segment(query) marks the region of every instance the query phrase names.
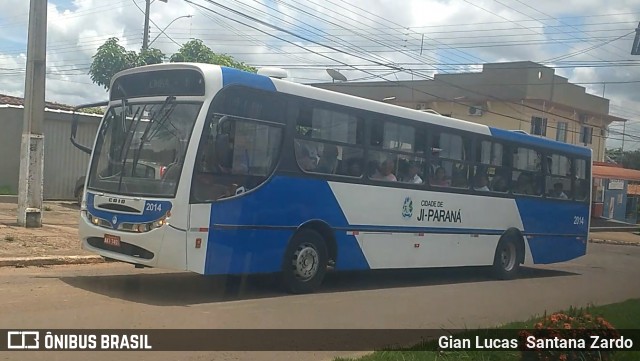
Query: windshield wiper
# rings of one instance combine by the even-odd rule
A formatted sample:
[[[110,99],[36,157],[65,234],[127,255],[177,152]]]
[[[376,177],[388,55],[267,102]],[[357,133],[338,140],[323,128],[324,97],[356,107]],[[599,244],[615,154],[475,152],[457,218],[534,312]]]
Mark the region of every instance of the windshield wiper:
[[[127,132],[125,132],[126,136],[124,141],[120,150],[120,160],[121,164],[119,181],[118,186],[118,190],[121,190],[122,181],[125,173],[125,168],[126,162],[132,139],[135,134],[135,130],[134,123],[137,128],[137,124],[143,116],[146,105],[142,108],[138,108],[132,119],[132,124]],[[124,119],[126,120],[126,108],[123,108]],[[134,171],[132,167],[132,177]],[[136,117],[138,118],[136,121]]]
[[[158,111],[154,113],[154,114],[149,121],[149,123],[146,127],[144,132],[141,138],[140,144],[137,150],[134,155],[134,158],[132,166],[132,172],[136,167],[140,157],[140,153],[144,145],[148,140],[149,131],[156,121],[154,115],[161,114],[165,107],[176,100],[176,96],[168,96]],[[164,119],[168,118],[169,111],[167,111],[164,117],[160,120],[158,125],[155,127],[159,126]]]

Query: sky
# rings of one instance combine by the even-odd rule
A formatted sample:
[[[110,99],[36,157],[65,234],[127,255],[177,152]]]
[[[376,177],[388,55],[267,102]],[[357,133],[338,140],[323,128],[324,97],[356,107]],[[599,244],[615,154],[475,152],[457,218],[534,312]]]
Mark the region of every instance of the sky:
[[[238,60],[257,67],[276,66],[287,69],[291,80],[306,83],[331,81],[326,68],[337,69],[351,81],[425,79],[436,73],[479,71],[484,62],[534,61],[556,69],[556,73],[586,88],[587,92],[610,99],[610,113],[629,120],[625,128],[625,149],[640,149],[640,55],[634,56],[630,52],[640,17],[640,0],[540,0],[535,2],[523,0],[179,0],[153,0],[150,13],[150,45],[171,56],[189,39],[200,39],[216,52],[230,55]],[[92,83],[87,71],[97,48],[109,38],[116,37],[127,50],[139,51],[142,45],[145,0],[48,0],[46,100],[74,105],[105,100],[107,96],[105,89]],[[0,5],[0,93],[23,97],[24,91],[29,0],[1,0]],[[607,147],[620,147],[622,124],[612,124]]]

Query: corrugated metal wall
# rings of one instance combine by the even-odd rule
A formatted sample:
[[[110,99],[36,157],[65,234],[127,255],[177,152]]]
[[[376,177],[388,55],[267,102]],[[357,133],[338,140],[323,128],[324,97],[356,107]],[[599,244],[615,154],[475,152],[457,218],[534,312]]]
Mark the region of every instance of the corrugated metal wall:
[[[73,199],[74,186],[78,178],[86,174],[90,156],[76,148],[70,141],[71,114],[52,114],[46,117],[44,126],[45,140],[44,189],[44,198],[48,200],[60,200]],[[100,117],[81,117],[78,128],[76,139],[81,144],[91,147],[93,143],[98,128]]]
[[[69,140],[70,134],[72,117],[70,113],[45,111],[44,130],[45,156],[44,163],[44,200],[72,200],[75,183],[80,176],[85,175],[89,160],[89,155],[74,147]],[[0,111],[0,185],[8,185],[13,191],[17,192],[19,173],[20,143],[22,128],[22,109],[2,107]],[[77,137],[78,143],[92,147],[98,127],[100,118],[95,116],[80,116]]]

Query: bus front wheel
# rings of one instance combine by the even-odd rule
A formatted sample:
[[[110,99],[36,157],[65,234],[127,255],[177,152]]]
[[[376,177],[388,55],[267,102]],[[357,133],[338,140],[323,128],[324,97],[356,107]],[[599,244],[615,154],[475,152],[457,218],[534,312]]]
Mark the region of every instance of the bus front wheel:
[[[513,279],[517,277],[519,271],[521,255],[519,254],[520,250],[516,241],[513,237],[507,237],[500,240],[496,249],[495,255],[494,257],[493,272],[496,278],[504,280]]]
[[[307,293],[313,292],[322,282],[327,270],[328,254],[326,245],[324,240],[318,232],[308,229],[299,229],[290,242],[285,253],[282,272],[282,283],[286,291],[294,294]]]

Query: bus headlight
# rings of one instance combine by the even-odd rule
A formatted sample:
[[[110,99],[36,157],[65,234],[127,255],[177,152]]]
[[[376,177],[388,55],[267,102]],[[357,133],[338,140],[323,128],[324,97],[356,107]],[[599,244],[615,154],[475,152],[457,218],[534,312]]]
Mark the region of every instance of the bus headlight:
[[[98,225],[100,220],[98,218],[94,217],[88,212],[86,212],[86,216],[90,223],[95,224],[93,225]]]
[[[160,219],[152,222],[142,223],[123,223],[117,228],[120,230],[130,232],[141,233],[148,232],[161,227],[169,223],[168,222],[165,217]]]

